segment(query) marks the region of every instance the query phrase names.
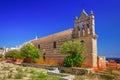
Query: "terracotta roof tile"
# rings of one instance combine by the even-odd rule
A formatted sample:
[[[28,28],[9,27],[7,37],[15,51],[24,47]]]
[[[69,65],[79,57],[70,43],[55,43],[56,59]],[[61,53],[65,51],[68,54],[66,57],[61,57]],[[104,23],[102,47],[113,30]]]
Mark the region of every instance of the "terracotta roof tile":
[[[33,40],[31,41],[32,43],[43,42],[51,40],[54,40],[52,39],[57,40],[61,38],[70,37],[71,37],[72,31],[72,29],[70,29],[60,32],[58,32],[58,33],[47,36],[42,38],[38,38],[37,40]]]

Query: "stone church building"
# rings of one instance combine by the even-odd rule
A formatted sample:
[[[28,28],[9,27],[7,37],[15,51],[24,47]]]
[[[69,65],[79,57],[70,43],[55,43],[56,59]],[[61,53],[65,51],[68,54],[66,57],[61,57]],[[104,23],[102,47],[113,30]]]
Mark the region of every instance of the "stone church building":
[[[44,59],[49,59],[47,58],[51,59],[62,60],[68,55],[62,54],[60,52],[60,48],[63,43],[69,41],[73,41],[84,42],[87,49],[87,51],[84,55],[85,59],[86,57],[86,62],[90,63],[91,64],[95,67],[97,67],[97,36],[95,32],[95,20],[93,12],[91,10],[90,14],[88,14],[83,10],[78,18],[77,16],[74,22],[74,27],[71,29],[66,30],[55,34],[34,40],[31,41],[42,53]]]

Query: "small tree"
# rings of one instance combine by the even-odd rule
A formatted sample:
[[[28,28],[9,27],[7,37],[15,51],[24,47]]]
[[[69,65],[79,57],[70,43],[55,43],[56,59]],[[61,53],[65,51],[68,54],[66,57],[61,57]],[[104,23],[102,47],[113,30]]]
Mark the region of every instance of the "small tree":
[[[5,54],[5,58],[22,58],[21,54],[20,53],[18,50],[11,50],[9,51]]]
[[[85,53],[86,51],[86,49],[84,43],[80,42],[73,42],[69,41],[71,42],[65,42],[61,47],[60,52],[64,54],[70,54],[70,56],[66,57],[64,60],[64,66],[69,67],[74,66],[78,66],[78,62],[83,62],[85,60],[83,56],[81,54]]]
[[[36,49],[32,43],[27,43],[29,44],[25,44],[21,49],[21,53],[23,57],[24,56],[26,58],[32,58],[33,59],[40,58],[40,52],[37,48]]]
[[[60,52],[66,54],[66,53],[73,54],[79,54],[80,55],[84,53],[85,51],[86,53],[86,49],[84,43],[80,42],[73,42],[69,41],[71,42],[65,42],[61,47]]]

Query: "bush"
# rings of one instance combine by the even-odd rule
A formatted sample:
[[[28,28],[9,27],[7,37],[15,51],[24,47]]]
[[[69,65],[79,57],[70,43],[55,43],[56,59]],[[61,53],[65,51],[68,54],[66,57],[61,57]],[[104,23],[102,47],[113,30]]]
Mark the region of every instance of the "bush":
[[[5,54],[5,58],[22,58],[21,54],[20,53],[18,50],[11,50],[9,51]]]
[[[80,42],[73,42],[69,41],[71,42],[66,42],[61,46],[60,51],[61,53],[68,54],[68,53],[71,54],[77,54],[81,55],[81,54],[86,52],[86,49],[84,43]]]
[[[18,73],[15,75],[15,79],[22,79],[24,76],[24,74],[22,73]]]
[[[62,64],[66,67],[77,67],[79,62],[83,62],[85,60],[84,57],[80,56],[82,55],[77,55],[73,54],[75,55],[71,55],[65,58],[64,60],[64,64]]]
[[[64,64],[62,64],[66,67],[77,67],[78,66],[78,62],[83,62],[84,61],[84,57],[83,57],[80,55],[86,52],[86,49],[84,43],[80,42],[74,42],[68,41],[70,42],[66,42],[61,46],[60,51],[62,53],[66,54],[70,54],[70,56],[66,57],[64,60]]]
[[[111,74],[103,74],[105,75],[101,75],[102,79],[108,80],[112,80],[115,79],[115,76]]]
[[[32,80],[47,80],[48,78],[48,77],[45,73],[41,72],[38,72],[37,75],[33,75],[32,78]]]
[[[27,43],[29,44],[25,44],[21,49],[21,52],[22,56],[26,58],[31,58],[33,59],[38,58],[36,59],[40,58],[40,52],[37,48],[33,47],[35,46],[31,44],[33,43]]]

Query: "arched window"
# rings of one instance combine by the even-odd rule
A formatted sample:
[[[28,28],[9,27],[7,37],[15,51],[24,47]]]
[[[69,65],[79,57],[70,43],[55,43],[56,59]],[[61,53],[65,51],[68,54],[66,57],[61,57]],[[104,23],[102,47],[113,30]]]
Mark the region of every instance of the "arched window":
[[[81,22],[79,25],[80,25],[80,28],[84,28],[84,26]]]
[[[54,41],[53,44],[53,48],[56,48],[56,41]]]
[[[38,44],[38,49],[40,49],[40,44]]]

